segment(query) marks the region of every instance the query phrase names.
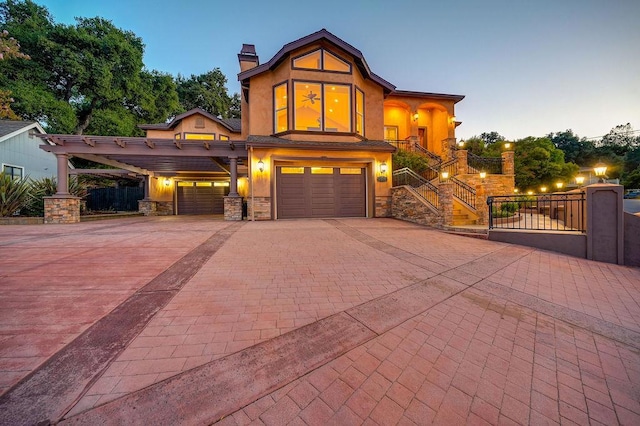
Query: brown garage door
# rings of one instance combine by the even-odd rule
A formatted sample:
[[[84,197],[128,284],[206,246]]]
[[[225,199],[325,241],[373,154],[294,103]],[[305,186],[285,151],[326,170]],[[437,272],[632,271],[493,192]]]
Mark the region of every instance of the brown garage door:
[[[366,190],[365,169],[359,168],[303,167],[291,167],[279,166],[276,174],[277,196],[277,208],[278,218],[302,218],[341,217],[364,217],[366,213]]]
[[[177,198],[178,212],[179,215],[201,215],[224,214],[224,197],[228,190],[228,186],[215,186],[213,182],[178,182]]]

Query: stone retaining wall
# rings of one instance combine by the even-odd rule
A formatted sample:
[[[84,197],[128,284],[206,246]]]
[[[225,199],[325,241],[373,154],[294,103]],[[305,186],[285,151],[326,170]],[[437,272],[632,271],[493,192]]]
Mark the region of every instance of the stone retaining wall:
[[[391,215],[393,218],[435,227],[442,227],[444,219],[442,215],[416,193],[411,187],[405,186],[391,188],[392,195],[391,210]]]

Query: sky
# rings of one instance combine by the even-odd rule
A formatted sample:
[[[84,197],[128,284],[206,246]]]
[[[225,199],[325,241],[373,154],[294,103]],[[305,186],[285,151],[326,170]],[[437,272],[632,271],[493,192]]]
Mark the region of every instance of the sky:
[[[462,95],[466,98],[456,105],[456,119],[462,122],[455,134],[461,140],[493,130],[512,140],[571,129],[581,137],[594,138],[606,134],[616,125],[630,123],[635,130],[640,130],[640,0],[446,0],[326,0],[322,1],[286,0],[246,0],[242,2],[208,0],[34,0],[47,7],[57,23],[74,24],[74,17],[101,17],[112,21],[117,27],[133,32],[145,42],[144,63],[148,69],[187,76],[219,68],[227,76],[229,93],[239,92],[237,55],[243,43],[255,44],[261,63],[269,60],[284,44],[324,28],[361,50],[371,70],[400,89]]]

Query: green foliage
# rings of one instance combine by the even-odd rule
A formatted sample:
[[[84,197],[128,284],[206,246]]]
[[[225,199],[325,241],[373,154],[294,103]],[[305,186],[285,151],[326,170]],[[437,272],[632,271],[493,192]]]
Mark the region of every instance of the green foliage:
[[[27,179],[14,179],[9,175],[2,172],[0,174],[0,217],[6,217],[11,216],[21,210],[29,202],[29,196],[30,186]]]
[[[634,170],[630,172],[625,174],[621,182],[624,187],[628,189],[635,189],[640,188],[640,166]]]
[[[580,168],[575,163],[564,163],[564,153],[555,147],[549,138],[539,138],[529,137],[515,142],[515,164],[516,186],[523,189],[530,188],[536,188],[542,185],[549,185],[558,180],[570,181]]]
[[[424,156],[420,154],[412,152],[399,150],[397,153],[393,154],[392,160],[393,164],[393,170],[401,169],[406,167],[412,170],[417,173],[420,173],[428,169],[429,167],[428,159]]]
[[[36,180],[30,180],[28,184],[29,192],[28,201],[25,207],[25,212],[27,216],[33,216],[40,217],[44,216],[44,197],[51,196],[57,192],[57,183],[55,178],[44,178]],[[87,191],[80,183],[76,177],[71,177],[69,181],[69,193],[78,197],[83,198],[87,195]]]
[[[219,68],[217,68],[200,75],[192,75],[188,78],[178,75],[176,80],[179,99],[182,106],[186,111],[195,108],[200,108],[210,113],[215,116],[221,116],[228,119],[232,103],[232,99],[228,94],[225,86],[227,82],[226,78]]]
[[[580,138],[571,131],[573,130],[569,129],[562,132],[550,133],[546,137],[551,140],[555,147],[563,151],[565,156],[565,161],[575,163],[581,166],[588,166],[597,162],[596,155],[596,148],[593,142],[589,141],[584,138]]]

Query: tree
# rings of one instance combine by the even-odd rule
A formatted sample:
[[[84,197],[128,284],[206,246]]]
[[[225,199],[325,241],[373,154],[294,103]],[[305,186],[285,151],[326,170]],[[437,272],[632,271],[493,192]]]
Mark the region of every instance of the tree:
[[[227,118],[231,116],[232,99],[228,94],[225,86],[227,82],[226,78],[219,68],[217,68],[200,75],[192,75],[188,78],[178,75],[176,80],[178,95],[182,106],[186,111],[195,108],[200,108],[216,116]]]
[[[549,138],[541,138],[529,137],[515,142],[515,172],[516,186],[522,188],[536,188],[542,185],[550,185],[556,180],[570,181],[580,168],[575,163],[565,163],[564,158],[564,154],[561,150],[556,148]]]
[[[9,37],[9,34],[7,30],[2,30],[0,33],[0,61],[7,60],[14,58],[26,59],[26,60],[30,59],[29,56],[21,52],[19,43],[13,37]],[[15,101],[12,96],[12,92],[8,90],[0,90],[0,119],[5,119],[18,120],[21,118],[11,109],[11,103]]]
[[[582,166],[589,166],[596,162],[594,157],[595,153],[595,146],[593,142],[589,141],[585,138],[580,138],[569,129],[562,132],[550,133],[546,136],[556,147],[564,152],[566,162],[573,162]]]
[[[486,146],[487,146],[503,141],[505,141],[505,138],[497,132],[493,131],[491,132],[485,132],[480,135],[479,138],[484,141],[485,145]]]

